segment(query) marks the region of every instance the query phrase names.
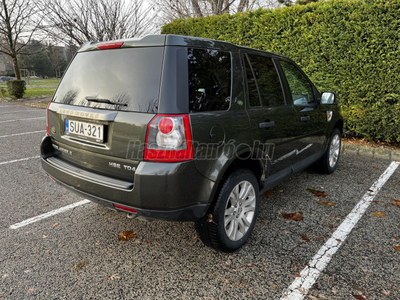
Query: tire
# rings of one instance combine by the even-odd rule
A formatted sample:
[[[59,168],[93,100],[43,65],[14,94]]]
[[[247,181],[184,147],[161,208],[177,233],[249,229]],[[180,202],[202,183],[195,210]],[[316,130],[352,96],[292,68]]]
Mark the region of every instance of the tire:
[[[219,251],[226,252],[232,252],[240,248],[248,239],[254,228],[258,214],[260,201],[258,181],[253,173],[246,169],[238,169],[230,174],[228,178],[223,183],[222,187],[208,213],[201,219],[196,222],[195,225],[198,235],[204,244]],[[244,190],[244,194],[240,193]]]
[[[340,156],[341,140],[341,132],[336,127],[330,138],[328,147],[325,153],[321,159],[316,163],[317,170],[322,173],[326,174],[330,174],[334,172],[336,170],[339,160]]]

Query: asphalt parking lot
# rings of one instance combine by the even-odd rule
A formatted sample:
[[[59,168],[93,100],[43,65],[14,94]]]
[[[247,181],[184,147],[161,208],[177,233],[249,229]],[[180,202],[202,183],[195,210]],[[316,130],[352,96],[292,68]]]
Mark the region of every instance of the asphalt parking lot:
[[[394,204],[400,202],[400,167],[390,161],[343,154],[338,168],[333,175],[321,175],[309,169],[295,175],[263,196],[260,213],[255,230],[249,242],[240,250],[232,254],[219,253],[203,245],[197,237],[192,223],[130,220],[125,215],[92,203],[83,204],[71,209],[67,206],[83,200],[60,187],[46,176],[40,165],[39,144],[45,133],[45,110],[13,104],[0,103],[0,299],[253,299],[385,299],[400,299],[400,208]],[[125,242],[117,239],[123,231],[134,231],[137,237]],[[22,222],[65,207],[64,211],[28,222]],[[295,213],[304,218],[298,221],[283,218],[283,214]]]

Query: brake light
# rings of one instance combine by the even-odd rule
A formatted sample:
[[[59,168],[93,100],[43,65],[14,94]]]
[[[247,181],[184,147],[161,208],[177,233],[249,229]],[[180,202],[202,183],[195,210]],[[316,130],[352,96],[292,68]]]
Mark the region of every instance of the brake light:
[[[155,161],[174,162],[185,161],[193,159],[192,138],[189,117],[187,114],[181,115],[163,115],[157,114],[150,122],[147,129],[146,141],[144,155],[144,160]]]
[[[124,43],[125,42],[105,42],[107,43],[102,43],[97,45],[98,49],[102,50],[113,49],[117,49],[121,47]]]
[[[49,108],[51,104],[51,101],[50,101],[46,109],[46,127],[47,135],[50,135],[49,124]]]

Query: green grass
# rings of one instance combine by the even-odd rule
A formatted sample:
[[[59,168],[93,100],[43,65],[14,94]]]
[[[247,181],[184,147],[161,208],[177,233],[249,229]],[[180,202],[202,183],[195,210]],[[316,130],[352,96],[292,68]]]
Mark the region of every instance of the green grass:
[[[29,86],[27,83],[25,94],[23,98],[26,99],[39,98],[48,97],[52,97],[60,81],[59,79],[32,79],[31,78]],[[4,83],[6,82],[0,83],[0,88],[4,86],[7,90],[6,86],[6,83]],[[3,98],[12,98],[8,95],[8,91],[5,95],[5,97],[1,96]]]

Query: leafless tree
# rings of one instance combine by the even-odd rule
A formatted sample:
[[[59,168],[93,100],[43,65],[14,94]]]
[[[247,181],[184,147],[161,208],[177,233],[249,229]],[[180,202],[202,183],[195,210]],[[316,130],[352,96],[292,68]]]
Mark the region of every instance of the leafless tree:
[[[143,0],[44,0],[39,5],[44,16],[44,20],[46,25],[41,28],[48,33],[54,39],[69,45],[80,45],[88,41],[101,41],[142,36],[151,28],[152,23],[151,12],[152,8],[143,8]]]
[[[280,6],[277,0],[153,0],[155,6],[159,12],[159,21],[164,24],[180,18],[195,17],[200,17],[212,15],[221,15],[227,13],[234,13],[247,11],[256,9],[261,7],[266,8],[274,8]]]
[[[33,35],[38,28],[40,22],[34,19],[37,15],[37,9],[33,1],[29,0],[1,0],[0,6],[0,52],[10,56],[13,64],[15,75],[17,80],[21,79],[17,58],[18,54],[22,52],[23,48],[28,45]]]

